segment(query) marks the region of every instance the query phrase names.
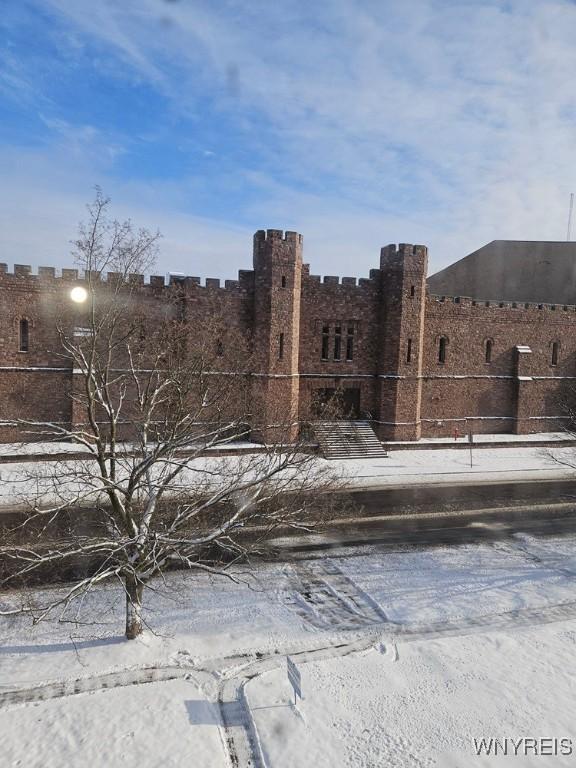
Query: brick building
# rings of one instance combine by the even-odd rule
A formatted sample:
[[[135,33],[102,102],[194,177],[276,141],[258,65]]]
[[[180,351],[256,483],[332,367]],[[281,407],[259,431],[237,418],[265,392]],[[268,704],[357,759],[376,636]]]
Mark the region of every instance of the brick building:
[[[254,236],[253,270],[240,271],[237,281],[191,278],[180,279],[186,319],[192,327],[216,312],[249,338],[252,350],[252,400],[266,423],[273,423],[279,404],[304,422],[320,415],[322,405],[337,391],[349,417],[369,418],[382,439],[413,440],[425,436],[451,435],[455,431],[527,433],[557,429],[562,423],[557,397],[560,389],[576,377],[576,307],[429,295],[427,287],[427,248],[420,245],[389,245],[381,249],[379,268],[371,270],[368,278],[314,276],[302,259],[303,237],[295,232],[259,231]],[[75,374],[60,352],[56,317],[73,324],[72,308],[68,309],[70,288],[82,284],[83,276],[72,270],[41,269],[34,276],[28,266],[15,266],[12,274],[0,264],[0,421],[6,422],[17,417],[74,424],[71,396]],[[152,277],[147,284],[141,276],[137,297],[153,316],[170,287],[161,277]],[[0,425],[0,441],[16,440],[14,428]],[[225,329],[218,343],[226,346]]]

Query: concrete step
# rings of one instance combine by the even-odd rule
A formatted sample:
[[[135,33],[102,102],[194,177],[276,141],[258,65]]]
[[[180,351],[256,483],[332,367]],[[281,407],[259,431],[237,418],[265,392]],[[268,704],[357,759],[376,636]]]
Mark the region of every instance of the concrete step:
[[[326,459],[369,458],[385,457],[387,454],[369,422],[365,421],[336,421],[332,422],[319,422],[313,425],[314,434]]]

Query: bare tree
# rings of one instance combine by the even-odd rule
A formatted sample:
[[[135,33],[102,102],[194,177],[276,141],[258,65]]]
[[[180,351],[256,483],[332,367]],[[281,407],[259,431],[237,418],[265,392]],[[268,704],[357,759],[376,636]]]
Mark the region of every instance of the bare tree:
[[[6,586],[83,561],[86,572],[52,599],[5,609],[4,614],[28,610],[37,622],[56,613],[65,616],[69,606],[104,581],[118,579],[124,587],[126,609],[126,638],[134,638],[143,630],[143,596],[152,579],[174,565],[231,576],[231,566],[253,552],[279,527],[308,527],[316,494],[332,486],[332,479],[316,471],[314,458],[286,436],[297,414],[286,414],[260,452],[223,456],[216,453],[248,437],[251,418],[250,339],[215,312],[200,329],[187,324],[183,287],[177,284],[156,294],[135,274],[149,270],[156,253],[158,235],[108,219],[108,200],[98,193],[75,245],[77,263],[85,270],[84,294],[77,288],[78,308],[64,313],[59,330],[62,354],[73,368],[73,424],[19,420],[20,428],[33,432],[36,439],[69,441],[77,446],[81,456],[45,465],[44,473],[28,479],[23,495],[28,505],[26,517],[0,549]]]

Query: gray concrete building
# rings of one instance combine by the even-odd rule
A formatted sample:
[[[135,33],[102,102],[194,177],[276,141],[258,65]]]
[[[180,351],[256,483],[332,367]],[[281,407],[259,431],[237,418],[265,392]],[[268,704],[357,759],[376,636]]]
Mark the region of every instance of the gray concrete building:
[[[495,300],[557,304],[576,304],[576,242],[558,241],[533,241],[495,240],[428,278],[428,287],[431,294],[450,296],[465,296],[481,300]]]

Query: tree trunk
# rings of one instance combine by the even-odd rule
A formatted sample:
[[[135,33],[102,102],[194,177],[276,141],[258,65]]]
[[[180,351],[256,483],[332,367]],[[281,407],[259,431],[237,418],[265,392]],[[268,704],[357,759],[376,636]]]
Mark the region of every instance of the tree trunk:
[[[142,609],[142,602],[143,584],[132,573],[125,576],[126,604],[126,630],[125,634],[127,639],[133,639],[142,633],[143,629],[141,613]]]

